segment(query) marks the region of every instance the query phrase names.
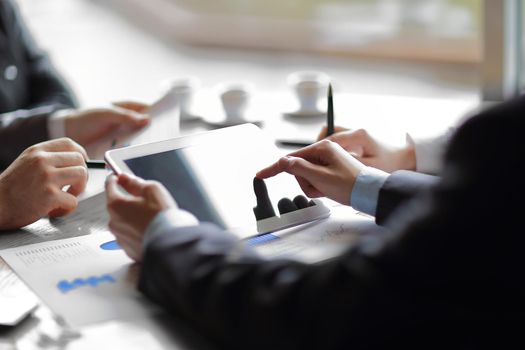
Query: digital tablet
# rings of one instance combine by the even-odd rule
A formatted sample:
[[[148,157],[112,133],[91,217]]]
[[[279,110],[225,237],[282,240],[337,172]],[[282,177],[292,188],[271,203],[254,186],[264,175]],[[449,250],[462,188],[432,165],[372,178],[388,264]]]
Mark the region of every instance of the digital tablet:
[[[294,177],[288,174],[281,174],[263,181],[253,179],[258,171],[278,160],[282,154],[267,135],[263,131],[253,124],[241,125],[148,144],[134,146],[108,151],[105,156],[107,162],[116,174],[130,173],[146,179],[159,181],[166,187],[180,207],[192,213],[202,222],[211,222],[241,238],[267,233],[328,217],[331,211],[318,199],[308,200],[308,204],[298,206],[281,214],[278,207],[285,207],[293,201],[296,196],[303,194]],[[305,198],[301,202],[307,203]]]

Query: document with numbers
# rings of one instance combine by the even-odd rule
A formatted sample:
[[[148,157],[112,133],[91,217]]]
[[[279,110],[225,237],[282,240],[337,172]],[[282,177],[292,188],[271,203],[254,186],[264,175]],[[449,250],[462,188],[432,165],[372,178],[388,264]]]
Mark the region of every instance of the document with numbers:
[[[137,290],[138,267],[123,251],[109,232],[104,232],[60,240],[33,244],[1,251],[0,254],[6,262],[18,275],[57,315],[62,316],[67,323],[73,326],[82,326],[110,320],[142,317],[156,309]]]
[[[38,299],[20,279],[15,274],[5,263],[1,258],[0,261],[0,325],[7,326],[14,326],[33,310],[38,304]]]
[[[3,232],[0,235],[0,250],[4,249],[17,247],[25,245],[81,236],[107,231],[107,226],[109,219],[106,207],[106,200],[105,193],[101,193],[88,198],[80,202],[78,207],[75,212],[64,217],[50,219],[46,218],[41,219],[34,223],[23,228],[16,230]]]

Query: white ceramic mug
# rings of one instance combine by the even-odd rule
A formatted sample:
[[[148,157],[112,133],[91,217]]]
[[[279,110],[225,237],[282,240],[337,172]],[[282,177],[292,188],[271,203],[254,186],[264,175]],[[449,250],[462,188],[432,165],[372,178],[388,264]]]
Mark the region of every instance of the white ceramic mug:
[[[164,83],[165,89],[171,93],[176,99],[178,103],[180,110],[180,115],[182,120],[192,116],[191,109],[193,98],[200,85],[199,79],[195,77],[186,77],[182,78],[173,79],[169,80]]]
[[[249,101],[252,88],[250,84],[246,83],[228,83],[226,84],[222,84],[219,88],[219,93],[225,114],[226,118],[226,122],[234,124],[244,122],[245,118],[245,114]]]
[[[328,75],[322,72],[312,71],[299,71],[301,72],[296,72],[289,75],[287,80],[289,85],[294,91],[299,101],[300,108],[299,112],[318,112],[319,110],[318,104],[321,97],[325,95],[330,79]]]

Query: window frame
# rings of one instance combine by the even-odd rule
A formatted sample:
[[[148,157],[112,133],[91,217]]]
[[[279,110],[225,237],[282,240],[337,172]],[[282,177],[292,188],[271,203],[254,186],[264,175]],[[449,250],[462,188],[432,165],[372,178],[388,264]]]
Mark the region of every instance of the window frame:
[[[524,55],[523,50],[523,7],[522,0],[504,0],[498,1],[484,0],[483,45],[483,59],[481,64],[482,86],[482,97],[484,102],[501,101],[518,96],[522,93],[524,79],[523,62]]]

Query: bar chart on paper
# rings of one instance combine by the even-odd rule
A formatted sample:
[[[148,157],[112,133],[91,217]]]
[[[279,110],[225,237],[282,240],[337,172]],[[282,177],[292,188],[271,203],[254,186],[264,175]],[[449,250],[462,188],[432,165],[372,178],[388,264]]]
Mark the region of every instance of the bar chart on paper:
[[[103,274],[105,275],[94,276],[90,276],[86,278],[76,278],[72,280],[62,280],[58,282],[57,287],[62,293],[67,293],[78,289],[84,287],[90,287],[95,288],[105,283],[117,283],[116,279],[110,274]]]
[[[154,309],[150,303],[144,299],[136,289],[139,268],[129,259],[109,232],[105,232],[61,240],[41,243],[1,251],[2,257],[29,287],[56,313],[61,316],[72,326],[82,326],[110,320],[145,316]]]

